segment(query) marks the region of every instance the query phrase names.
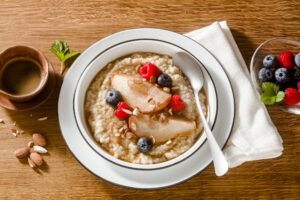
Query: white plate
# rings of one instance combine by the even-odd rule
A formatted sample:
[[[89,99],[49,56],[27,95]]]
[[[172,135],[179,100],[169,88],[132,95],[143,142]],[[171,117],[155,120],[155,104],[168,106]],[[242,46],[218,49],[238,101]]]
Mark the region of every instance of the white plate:
[[[81,55],[72,66],[64,79],[59,98],[58,107],[58,111],[59,123],[63,137],[68,147],[75,157],[84,167],[97,176],[109,182],[126,187],[149,189],[167,187],[185,181],[203,170],[212,160],[207,142],[205,141],[203,145],[193,154],[187,159],[170,167],[163,168],[152,170],[142,170],[125,168],[112,163],[97,154],[86,142],[82,136],[76,123],[74,111],[74,95],[76,90],[76,86],[84,70],[102,53],[113,47],[132,40],[156,40],[168,43],[176,46],[188,52],[203,64],[215,85],[216,89],[218,106],[216,120],[213,129],[213,133],[220,146],[223,147],[229,136],[233,125],[234,115],[234,103],[233,92],[227,76],[221,65],[217,61],[207,50],[191,39],[179,34],[164,30],[143,28],[145,29],[136,29],[124,31],[114,34],[99,41],[90,47],[84,52]]]

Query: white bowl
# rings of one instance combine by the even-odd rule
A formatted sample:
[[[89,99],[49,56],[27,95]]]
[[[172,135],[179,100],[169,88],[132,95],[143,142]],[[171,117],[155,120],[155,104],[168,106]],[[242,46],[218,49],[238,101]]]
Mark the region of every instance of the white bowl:
[[[212,80],[215,87],[217,102],[216,115],[212,130],[215,137],[220,147],[224,146],[231,133],[235,116],[235,104],[232,86],[224,68],[218,61],[209,51],[199,44],[191,39],[180,34],[165,30],[149,28],[140,28],[136,29],[127,30],[115,33],[96,42],[88,48],[77,58],[68,71],[64,79],[60,92],[58,102],[58,117],[61,133],[66,145],[74,157],[83,167],[96,176],[106,181],[117,185],[131,188],[148,189],[162,188],[181,183],[200,173],[203,170],[212,162],[212,158],[207,140],[194,152],[188,158],[167,167],[152,170],[134,169],[117,164],[99,155],[98,151],[94,150],[84,137],[82,132],[79,127],[78,120],[75,116],[75,95],[78,83],[86,69],[101,55],[112,48],[128,41],[147,40],[164,41],[189,52],[202,63],[205,68],[203,71],[207,84],[211,85],[210,81]],[[203,134],[200,139],[206,137]]]
[[[169,55],[171,56],[178,52],[184,51],[192,56],[189,52],[172,44],[162,41],[146,39],[148,40],[136,40],[130,41],[113,46],[108,49],[103,53],[99,54],[84,71],[81,76],[76,89],[74,100],[75,117],[79,128],[82,135],[91,148],[101,156],[115,164],[128,168],[148,170],[151,170],[168,167],[186,159],[199,149],[201,145],[205,142],[206,135],[202,134],[192,147],[188,151],[173,159],[161,163],[153,164],[136,164],[127,162],[114,157],[101,148],[95,140],[90,132],[86,121],[84,109],[85,95],[89,86],[99,71],[109,63],[121,57],[137,52],[149,52]],[[214,84],[206,69],[202,65],[202,71],[204,72],[205,78],[204,90],[208,98],[208,122],[211,127],[213,127],[215,121],[217,110],[217,98]],[[183,65],[186,63],[175,63],[179,65]]]

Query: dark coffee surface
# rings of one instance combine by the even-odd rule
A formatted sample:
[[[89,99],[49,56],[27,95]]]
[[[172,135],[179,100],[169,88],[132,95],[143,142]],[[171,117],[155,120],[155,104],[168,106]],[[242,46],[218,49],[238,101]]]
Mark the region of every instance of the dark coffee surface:
[[[28,94],[32,92],[38,87],[41,80],[41,68],[37,62],[33,60],[26,58],[17,58],[13,60],[8,62],[4,67],[1,74],[1,81],[2,89],[9,93],[16,95],[23,95]]]

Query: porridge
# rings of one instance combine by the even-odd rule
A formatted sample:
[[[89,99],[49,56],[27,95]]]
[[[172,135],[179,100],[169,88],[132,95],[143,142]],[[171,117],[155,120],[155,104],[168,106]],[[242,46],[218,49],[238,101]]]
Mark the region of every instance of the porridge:
[[[96,76],[88,88],[85,101],[85,105],[86,120],[95,139],[103,149],[113,156],[124,161],[140,164],[149,164],[160,163],[177,157],[187,151],[195,142],[198,138],[203,128],[197,110],[192,89],[188,80],[182,73],[178,67],[172,65],[172,60],[169,56],[150,53],[135,53],[114,61],[105,66]],[[206,105],[206,95],[201,91],[200,98],[203,105]],[[203,106],[204,113],[206,113],[207,107]]]

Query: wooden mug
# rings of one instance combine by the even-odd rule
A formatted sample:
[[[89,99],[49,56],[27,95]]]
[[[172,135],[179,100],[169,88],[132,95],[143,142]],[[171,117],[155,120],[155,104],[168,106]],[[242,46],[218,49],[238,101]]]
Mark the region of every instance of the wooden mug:
[[[37,96],[43,89],[47,82],[49,74],[49,65],[45,56],[38,50],[32,47],[26,46],[13,46],[3,51],[0,55],[0,95],[10,100],[20,102],[25,102],[30,100]],[[8,79],[11,77],[4,77],[6,74],[3,72],[8,69],[5,69],[10,66],[9,63],[13,62],[17,59],[31,60],[35,65],[39,67],[40,73],[39,81],[36,86],[35,89],[27,93],[21,94],[17,94],[8,90],[4,85],[3,81],[5,78]],[[10,79],[9,84],[15,84]],[[26,69],[22,69],[26,71]]]

